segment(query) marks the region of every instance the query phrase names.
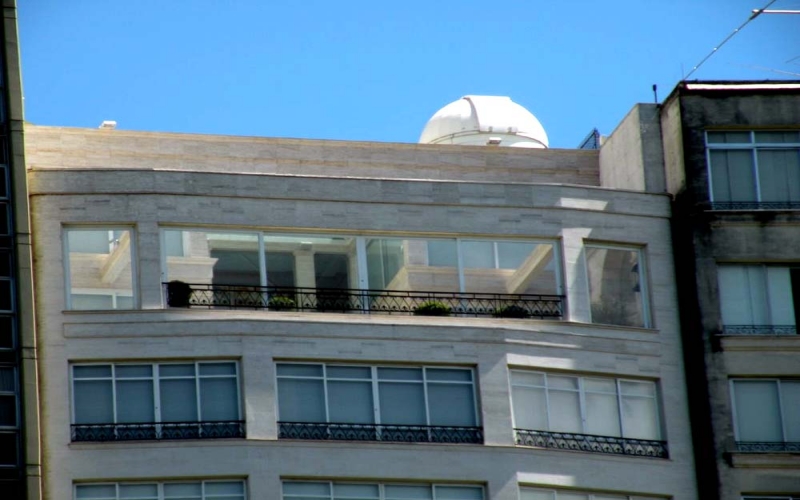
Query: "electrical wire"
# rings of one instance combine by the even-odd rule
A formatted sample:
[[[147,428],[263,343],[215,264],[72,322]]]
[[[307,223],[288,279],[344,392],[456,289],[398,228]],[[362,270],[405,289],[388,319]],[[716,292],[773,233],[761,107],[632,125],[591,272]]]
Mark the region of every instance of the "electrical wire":
[[[683,79],[686,80],[696,71],[713,55],[727,42],[748,24],[778,0],[771,0],[763,7],[753,12],[749,18],[718,44],[718,46],[713,48],[711,52],[707,55],[696,65],[692,69]]]

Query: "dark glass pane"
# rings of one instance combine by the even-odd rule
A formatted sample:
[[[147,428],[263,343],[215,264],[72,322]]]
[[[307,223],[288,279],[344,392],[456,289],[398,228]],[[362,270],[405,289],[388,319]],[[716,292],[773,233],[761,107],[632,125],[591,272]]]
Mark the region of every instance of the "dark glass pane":
[[[9,316],[0,316],[0,349],[9,349],[13,347],[13,337],[14,333],[13,326],[13,318]]]
[[[11,291],[12,291],[11,281],[7,279],[2,279],[4,280],[0,280],[0,310],[7,311],[11,311],[12,309]]]
[[[0,277],[11,277],[11,253],[8,251],[0,251]]]
[[[16,433],[10,432],[12,433],[0,433],[0,465],[17,465],[18,455],[18,446]]]

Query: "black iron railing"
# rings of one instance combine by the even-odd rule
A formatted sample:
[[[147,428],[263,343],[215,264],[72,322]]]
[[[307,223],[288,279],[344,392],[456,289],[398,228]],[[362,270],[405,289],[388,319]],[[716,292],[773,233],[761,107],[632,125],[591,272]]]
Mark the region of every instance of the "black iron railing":
[[[800,453],[800,442],[736,442],[736,451],[744,453],[762,453],[779,452]]]
[[[800,202],[794,201],[736,201],[732,202],[711,202],[710,205],[711,210],[796,210],[800,209]]]
[[[216,421],[212,422],[181,422],[96,424],[71,424],[71,438],[73,442],[86,441],[118,441],[151,440],[204,439],[235,438],[245,438],[245,425],[244,421]]]
[[[725,335],[797,335],[797,329],[795,325],[724,325],[722,332]]]
[[[516,444],[526,446],[599,453],[661,458],[668,458],[667,442],[663,441],[649,440],[571,433],[555,432],[521,429],[515,429]]]
[[[328,423],[278,422],[279,432],[278,439],[333,440],[360,441],[405,442],[447,443],[464,444],[483,444],[483,430],[479,427],[404,425],[374,424]]]
[[[180,282],[164,283],[168,307],[248,309],[263,309],[281,311],[304,311],[379,314],[406,314],[448,316],[490,316],[506,318],[517,318],[560,319],[563,314],[564,297],[558,295],[507,294],[345,289],[330,289],[191,284]]]

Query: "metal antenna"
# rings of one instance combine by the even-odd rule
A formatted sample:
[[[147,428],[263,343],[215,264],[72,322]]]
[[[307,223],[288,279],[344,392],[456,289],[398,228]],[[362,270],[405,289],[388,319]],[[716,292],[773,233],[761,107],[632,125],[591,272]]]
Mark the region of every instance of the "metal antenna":
[[[658,104],[657,85],[653,83],[652,88],[654,96],[654,100],[655,104]]]

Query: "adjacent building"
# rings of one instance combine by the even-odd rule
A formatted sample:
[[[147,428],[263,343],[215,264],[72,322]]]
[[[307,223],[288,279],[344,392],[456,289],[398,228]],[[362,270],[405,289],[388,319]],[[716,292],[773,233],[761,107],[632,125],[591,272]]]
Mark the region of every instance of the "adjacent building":
[[[698,499],[671,237],[671,204],[660,146],[659,128],[634,127],[628,118],[602,149],[549,150],[546,133],[534,116],[508,98],[468,96],[443,108],[426,125],[420,145],[154,133],[25,125],[26,151],[34,248],[44,498],[234,499],[639,500]],[[634,108],[635,118],[659,120],[654,105]],[[625,149],[627,133],[645,138]]]
[[[744,82],[682,82],[664,102],[659,121],[663,129],[667,190],[676,196],[673,206],[675,249],[685,348],[701,497],[740,500],[800,498],[800,340],[796,324],[800,311],[800,105],[800,81]]]

